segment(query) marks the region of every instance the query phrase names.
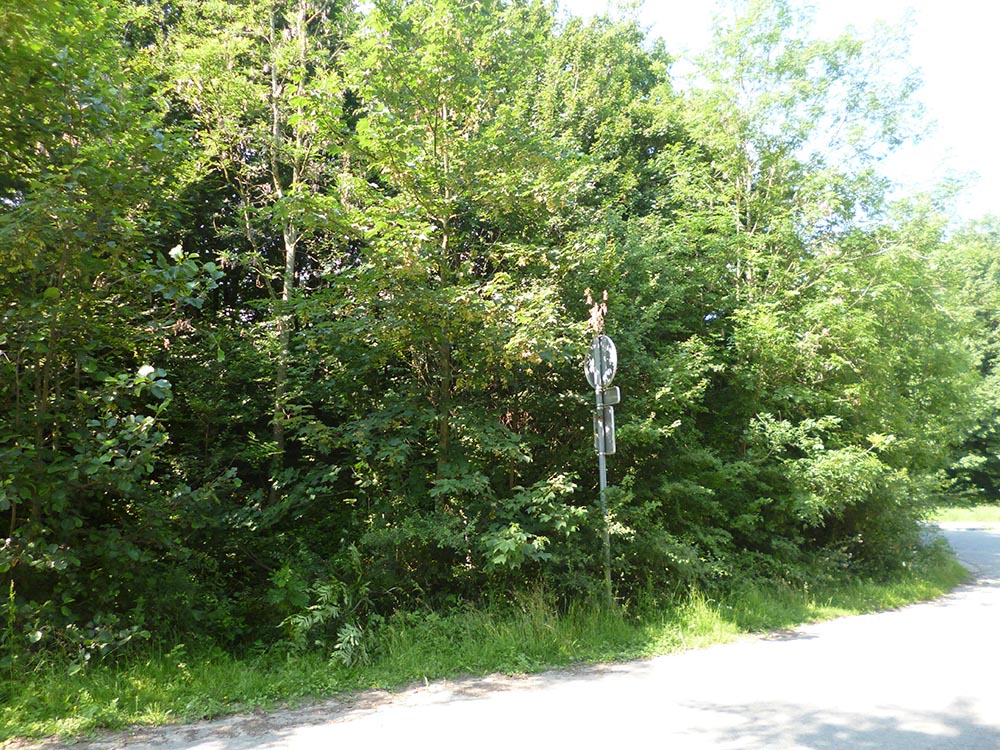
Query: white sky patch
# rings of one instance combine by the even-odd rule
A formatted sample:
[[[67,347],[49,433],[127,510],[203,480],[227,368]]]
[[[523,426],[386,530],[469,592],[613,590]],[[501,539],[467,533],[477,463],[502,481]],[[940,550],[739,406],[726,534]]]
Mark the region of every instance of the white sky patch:
[[[851,26],[866,36],[877,21],[901,25],[912,12],[910,62],[920,70],[924,85],[918,95],[926,108],[928,133],[920,143],[904,146],[885,162],[885,173],[901,185],[903,194],[927,191],[951,177],[976,177],[955,204],[958,219],[973,219],[989,214],[1000,215],[1000,141],[997,122],[1000,117],[1000,97],[995,80],[1000,76],[1000,59],[995,35],[1000,27],[1000,3],[981,0],[820,0],[813,3],[816,37],[834,37]],[[638,8],[637,17],[650,36],[663,38],[670,54],[689,57],[705,49],[710,42],[715,3],[710,0],[646,0]],[[586,17],[599,13],[621,16],[631,3],[612,0],[559,0],[563,12]],[[680,62],[673,71],[683,76],[686,67]]]

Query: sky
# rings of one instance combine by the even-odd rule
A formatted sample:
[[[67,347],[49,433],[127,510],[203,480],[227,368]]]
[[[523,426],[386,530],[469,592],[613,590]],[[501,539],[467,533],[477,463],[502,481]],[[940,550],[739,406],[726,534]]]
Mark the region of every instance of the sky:
[[[919,70],[923,85],[918,96],[926,111],[925,133],[920,143],[905,146],[883,164],[887,175],[899,183],[901,196],[930,190],[950,177],[968,178],[969,186],[956,198],[954,212],[959,221],[975,219],[990,214],[1000,215],[1000,93],[996,84],[1000,71],[1000,43],[996,40],[1000,24],[1000,4],[992,0],[813,0],[815,37],[832,38],[851,26],[865,36],[878,20],[901,25],[910,13],[910,62]],[[716,4],[711,0],[645,0],[637,16],[651,37],[662,37],[670,54],[690,57],[708,47]],[[614,0],[559,0],[560,9],[585,18],[596,13],[616,14]],[[674,70],[684,70],[682,61]]]

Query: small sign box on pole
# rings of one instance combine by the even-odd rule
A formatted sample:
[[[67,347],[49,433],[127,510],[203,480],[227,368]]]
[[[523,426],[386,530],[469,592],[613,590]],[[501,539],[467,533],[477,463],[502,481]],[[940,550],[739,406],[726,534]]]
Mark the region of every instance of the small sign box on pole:
[[[613,386],[604,390],[603,390],[601,398],[604,406],[612,406],[620,403],[621,397],[619,386]]]
[[[595,450],[598,454],[613,455],[616,451],[614,417],[614,411],[612,406],[605,406],[594,411],[594,430]]]

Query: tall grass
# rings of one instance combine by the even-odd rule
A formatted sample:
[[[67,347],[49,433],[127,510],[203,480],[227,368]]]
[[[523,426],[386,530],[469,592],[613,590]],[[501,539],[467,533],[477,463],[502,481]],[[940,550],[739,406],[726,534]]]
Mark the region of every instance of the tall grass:
[[[600,607],[577,606],[561,612],[544,590],[529,591],[502,607],[461,609],[450,613],[401,613],[386,621],[375,635],[370,662],[348,667],[324,654],[261,653],[240,659],[213,648],[191,644],[137,654],[116,664],[98,664],[73,676],[59,661],[38,659],[17,673],[0,676],[0,740],[55,735],[71,736],[136,724],[157,725],[316,699],[374,687],[392,689],[419,681],[488,673],[526,673],[575,664],[642,658],[732,640],[748,633],[791,627],[800,623],[896,607],[942,594],[961,582],[967,573],[949,556],[938,554],[889,583],[847,580],[816,591],[764,582],[745,582],[718,598],[697,592],[667,602],[632,602],[610,613]]]

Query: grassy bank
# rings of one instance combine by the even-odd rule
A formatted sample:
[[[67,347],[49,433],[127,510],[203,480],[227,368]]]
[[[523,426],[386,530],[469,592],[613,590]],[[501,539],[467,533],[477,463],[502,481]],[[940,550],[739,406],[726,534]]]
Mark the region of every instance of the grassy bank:
[[[952,506],[939,507],[932,514],[930,520],[937,522],[1000,522],[1000,504],[995,503],[991,504]]]
[[[637,603],[609,613],[593,607],[559,613],[542,591],[524,595],[501,610],[468,609],[445,615],[426,613],[394,617],[381,628],[369,663],[348,668],[321,655],[260,654],[241,659],[191,643],[138,656],[117,665],[99,664],[73,675],[59,662],[39,660],[29,668],[2,675],[0,686],[0,739],[79,735],[105,728],[172,723],[314,699],[375,687],[394,689],[419,681],[462,675],[531,672],[574,664],[640,658],[731,640],[743,635],[846,615],[893,608],[944,594],[966,577],[964,569],[939,550],[891,582],[847,580],[821,589],[797,589],[770,583],[746,583],[718,600],[698,593],[668,603]]]

